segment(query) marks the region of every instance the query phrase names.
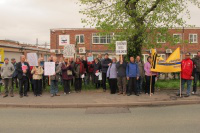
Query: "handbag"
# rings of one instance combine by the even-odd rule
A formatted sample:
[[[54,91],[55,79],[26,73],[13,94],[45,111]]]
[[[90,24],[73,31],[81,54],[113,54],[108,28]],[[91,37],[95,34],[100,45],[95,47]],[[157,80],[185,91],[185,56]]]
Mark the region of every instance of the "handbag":
[[[67,70],[67,74],[68,76],[72,76],[73,74],[71,70]]]

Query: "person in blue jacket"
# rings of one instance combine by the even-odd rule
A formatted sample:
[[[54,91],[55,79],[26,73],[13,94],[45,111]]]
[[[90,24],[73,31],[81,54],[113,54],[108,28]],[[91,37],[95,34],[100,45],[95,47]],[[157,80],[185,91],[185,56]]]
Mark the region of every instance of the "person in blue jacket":
[[[126,72],[128,83],[128,89],[127,96],[130,96],[132,93],[134,89],[134,91],[135,95],[139,96],[139,91],[138,93],[136,81],[138,80],[140,75],[139,74],[139,68],[137,64],[135,62],[134,57],[130,57],[130,61],[127,65]]]

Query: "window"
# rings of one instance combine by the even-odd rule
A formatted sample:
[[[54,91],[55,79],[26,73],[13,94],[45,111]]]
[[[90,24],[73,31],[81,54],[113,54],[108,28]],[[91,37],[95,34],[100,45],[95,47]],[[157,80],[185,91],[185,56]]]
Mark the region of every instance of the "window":
[[[166,40],[165,36],[164,36],[159,33],[157,36],[157,43],[166,43]]]
[[[84,44],[84,35],[80,34],[82,35],[76,35],[76,40],[78,44]]]
[[[111,39],[112,35],[108,34],[106,35],[102,35],[104,36],[94,33],[93,32],[92,37],[93,44],[107,44],[111,43]]]
[[[166,60],[166,55],[164,54],[159,54],[161,58],[164,58],[162,59]]]
[[[143,60],[145,64],[147,62],[147,58],[150,56],[147,54],[143,54]]]
[[[197,54],[191,54],[191,58],[193,58],[197,56]]]
[[[197,34],[189,34],[189,42],[192,43],[198,43]]]
[[[181,43],[182,37],[182,35],[180,34],[173,34],[173,38],[175,43]]]

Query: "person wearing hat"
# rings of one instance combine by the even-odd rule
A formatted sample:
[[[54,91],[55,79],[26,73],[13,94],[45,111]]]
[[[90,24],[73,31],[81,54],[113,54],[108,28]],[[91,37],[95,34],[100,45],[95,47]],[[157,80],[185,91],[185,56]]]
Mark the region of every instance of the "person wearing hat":
[[[10,95],[11,97],[15,96],[13,94],[12,79],[12,76],[15,70],[13,65],[10,63],[9,64],[9,60],[10,59],[6,58],[4,59],[4,63],[1,68],[1,76],[3,80],[5,87],[5,95],[3,96],[4,98],[8,96],[8,95],[10,91]],[[8,89],[9,87],[9,91]]]
[[[186,53],[185,55],[185,59],[183,61],[182,59],[181,66],[181,93],[183,92],[185,83],[187,83],[187,92],[185,96],[185,97],[189,97],[190,95],[190,93],[192,81],[194,79],[193,74],[193,70],[194,66],[193,62],[190,58],[191,53],[190,55],[190,53]],[[177,96],[181,95],[180,94],[180,92],[178,92]]]

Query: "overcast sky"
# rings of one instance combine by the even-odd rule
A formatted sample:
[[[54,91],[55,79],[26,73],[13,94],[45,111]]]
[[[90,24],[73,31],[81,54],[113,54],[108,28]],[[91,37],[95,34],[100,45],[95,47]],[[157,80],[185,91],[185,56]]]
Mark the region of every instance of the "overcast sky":
[[[55,28],[82,28],[84,24],[81,24],[81,18],[83,17],[79,12],[80,8],[78,4],[76,4],[78,0],[0,0],[0,39],[8,39],[18,41],[22,43],[27,43],[36,44],[36,38],[40,39],[39,40],[39,44],[44,44],[45,42],[50,43],[50,29]],[[188,24],[193,24],[200,28],[200,10],[194,6],[190,6],[189,10],[191,11],[191,20],[188,21]]]

